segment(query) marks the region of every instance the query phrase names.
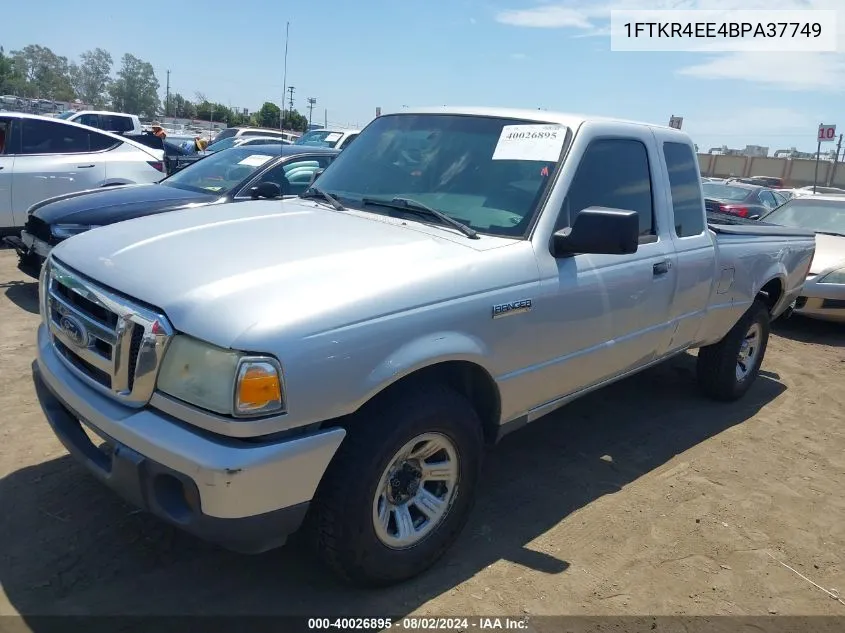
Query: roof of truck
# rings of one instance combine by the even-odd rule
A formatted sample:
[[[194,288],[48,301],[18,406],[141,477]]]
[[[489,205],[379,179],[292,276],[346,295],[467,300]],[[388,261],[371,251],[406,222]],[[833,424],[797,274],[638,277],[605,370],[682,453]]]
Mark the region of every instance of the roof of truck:
[[[522,119],[542,123],[551,123],[563,125],[573,130],[577,130],[580,125],[586,122],[620,123],[630,125],[636,125],[671,130],[687,138],[686,134],[669,126],[637,121],[572,113],[567,113],[542,110],[508,108],[480,107],[441,106],[443,107],[433,107],[413,108],[401,111],[395,114],[453,114]]]

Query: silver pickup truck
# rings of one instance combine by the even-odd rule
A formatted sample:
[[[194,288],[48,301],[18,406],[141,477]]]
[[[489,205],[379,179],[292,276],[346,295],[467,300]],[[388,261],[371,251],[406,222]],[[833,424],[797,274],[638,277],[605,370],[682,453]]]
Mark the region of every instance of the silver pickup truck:
[[[466,522],[479,481],[485,445],[592,390],[696,347],[702,391],[720,400],[737,400],[753,385],[766,349],[770,322],[789,308],[803,284],[814,254],[814,234],[782,227],[707,225],[694,146],[681,131],[639,123],[505,109],[437,109],[378,116],[299,199],[186,210],[114,224],[71,238],[54,249],[42,271],[35,385],[47,420],[69,451],[110,487],[166,521],[239,552],[257,553],[280,545],[304,524],[322,558],[347,580],[378,585],[417,575],[445,552]]]

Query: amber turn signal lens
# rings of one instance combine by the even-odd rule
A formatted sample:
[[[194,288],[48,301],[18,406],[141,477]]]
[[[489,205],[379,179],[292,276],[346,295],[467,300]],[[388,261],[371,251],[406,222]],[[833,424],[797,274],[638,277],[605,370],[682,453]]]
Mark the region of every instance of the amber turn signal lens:
[[[245,414],[278,411],[282,406],[282,398],[280,378],[277,369],[272,363],[264,362],[246,361],[241,366],[238,377],[236,407],[236,413]]]

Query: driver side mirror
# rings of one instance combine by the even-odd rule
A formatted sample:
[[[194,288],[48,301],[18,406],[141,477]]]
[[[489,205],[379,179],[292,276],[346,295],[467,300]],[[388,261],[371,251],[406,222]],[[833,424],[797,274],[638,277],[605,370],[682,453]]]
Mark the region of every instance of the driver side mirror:
[[[631,254],[637,252],[639,241],[639,216],[637,211],[614,209],[603,207],[589,207],[579,212],[572,227],[564,228],[554,233],[551,238],[550,251],[555,258],[561,258],[583,253],[598,254]]]
[[[261,198],[268,199],[280,198],[282,194],[281,187],[276,183],[268,181],[264,181],[250,188],[251,197],[254,201]]]
[[[311,178],[308,185],[309,187],[313,185],[316,180],[325,170],[325,168],[321,168],[316,170],[312,173]]]

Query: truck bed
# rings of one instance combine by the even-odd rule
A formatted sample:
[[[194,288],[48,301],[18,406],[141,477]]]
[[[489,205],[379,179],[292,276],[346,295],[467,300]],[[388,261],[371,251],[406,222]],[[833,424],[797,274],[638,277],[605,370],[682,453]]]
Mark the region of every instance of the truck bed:
[[[814,238],[815,233],[808,230],[783,226],[721,213],[708,212],[707,217],[708,227],[718,234],[722,234],[742,236],[762,236],[795,237]]]

